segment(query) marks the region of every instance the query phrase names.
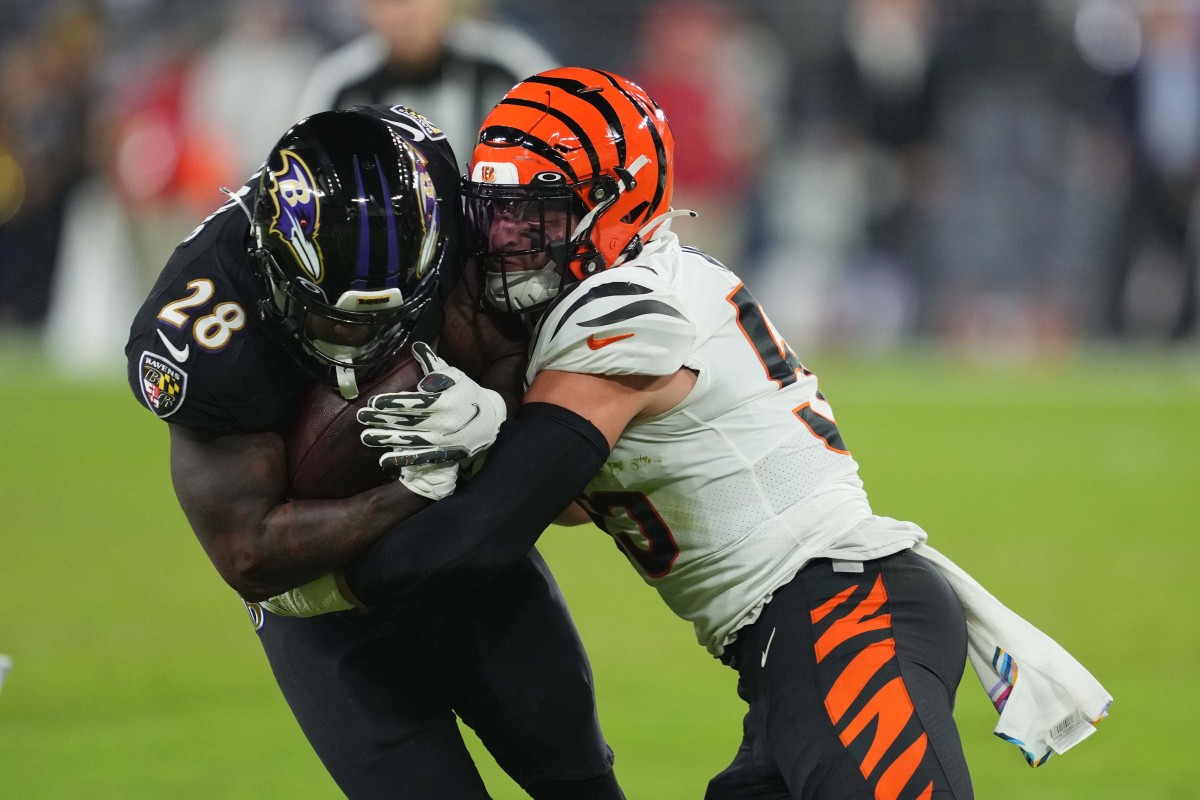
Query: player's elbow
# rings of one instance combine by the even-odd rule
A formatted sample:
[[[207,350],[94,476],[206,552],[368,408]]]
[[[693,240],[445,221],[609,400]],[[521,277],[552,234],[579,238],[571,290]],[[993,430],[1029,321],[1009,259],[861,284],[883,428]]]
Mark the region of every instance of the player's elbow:
[[[271,576],[270,561],[263,549],[248,545],[243,547],[233,548],[215,554],[210,552],[210,558],[223,580],[244,599],[253,602],[265,600],[290,588],[281,584]]]
[[[555,524],[562,526],[575,526],[587,524],[593,522],[588,513],[577,503],[571,503],[555,520]]]

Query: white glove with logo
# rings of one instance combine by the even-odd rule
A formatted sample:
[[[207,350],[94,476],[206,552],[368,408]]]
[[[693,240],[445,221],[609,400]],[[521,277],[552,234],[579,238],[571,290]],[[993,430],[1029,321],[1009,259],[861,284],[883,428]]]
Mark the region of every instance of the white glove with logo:
[[[281,616],[306,618],[332,612],[349,610],[355,607],[346,599],[338,588],[334,575],[330,574],[261,602],[261,606],[272,613]]]
[[[498,393],[483,387],[436,355],[428,344],[416,341],[411,348],[425,374],[414,391],[382,394],[372,397],[367,407],[358,411],[357,418],[366,428],[359,436],[366,446],[388,449],[378,461],[385,469],[400,470],[402,479],[410,488],[427,497],[452,493],[458,463],[487,449],[495,439],[506,414],[506,405]],[[444,471],[443,475],[429,472],[431,467]],[[448,479],[451,488],[444,489]]]

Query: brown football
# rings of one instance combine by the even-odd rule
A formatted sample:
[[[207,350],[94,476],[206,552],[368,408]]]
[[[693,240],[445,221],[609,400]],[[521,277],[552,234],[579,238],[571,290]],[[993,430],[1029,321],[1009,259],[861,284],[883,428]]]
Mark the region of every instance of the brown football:
[[[389,478],[379,466],[378,460],[384,451],[362,445],[359,436],[363,426],[356,419],[357,411],[365,406],[374,394],[412,390],[423,376],[421,365],[406,351],[386,371],[359,386],[359,395],[352,401],[345,400],[332,385],[315,384],[302,399],[292,426],[285,436],[289,476],[289,495],[295,499],[339,499],[349,497],[387,482]]]

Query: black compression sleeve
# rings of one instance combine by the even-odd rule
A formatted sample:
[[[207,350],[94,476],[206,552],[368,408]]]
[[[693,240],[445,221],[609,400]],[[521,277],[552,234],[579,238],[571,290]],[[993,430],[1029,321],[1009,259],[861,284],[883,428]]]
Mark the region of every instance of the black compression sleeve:
[[[384,607],[395,603],[427,599],[464,586],[476,584],[519,561],[530,550],[541,533],[579,495],[607,458],[609,449],[606,439],[590,421],[558,405],[532,402],[522,407],[515,420],[505,423],[482,468],[473,479],[453,495],[426,508],[387,533],[344,570],[345,582],[357,598],[369,607]]]

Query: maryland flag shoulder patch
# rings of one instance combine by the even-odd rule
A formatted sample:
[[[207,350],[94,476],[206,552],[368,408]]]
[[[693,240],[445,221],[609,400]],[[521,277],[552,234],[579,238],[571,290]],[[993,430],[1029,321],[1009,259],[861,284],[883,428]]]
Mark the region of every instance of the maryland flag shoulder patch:
[[[188,375],[184,370],[162,357],[145,350],[140,359],[141,390],[143,398],[148,408],[158,417],[165,418],[176,412],[181,405],[185,397]]]

